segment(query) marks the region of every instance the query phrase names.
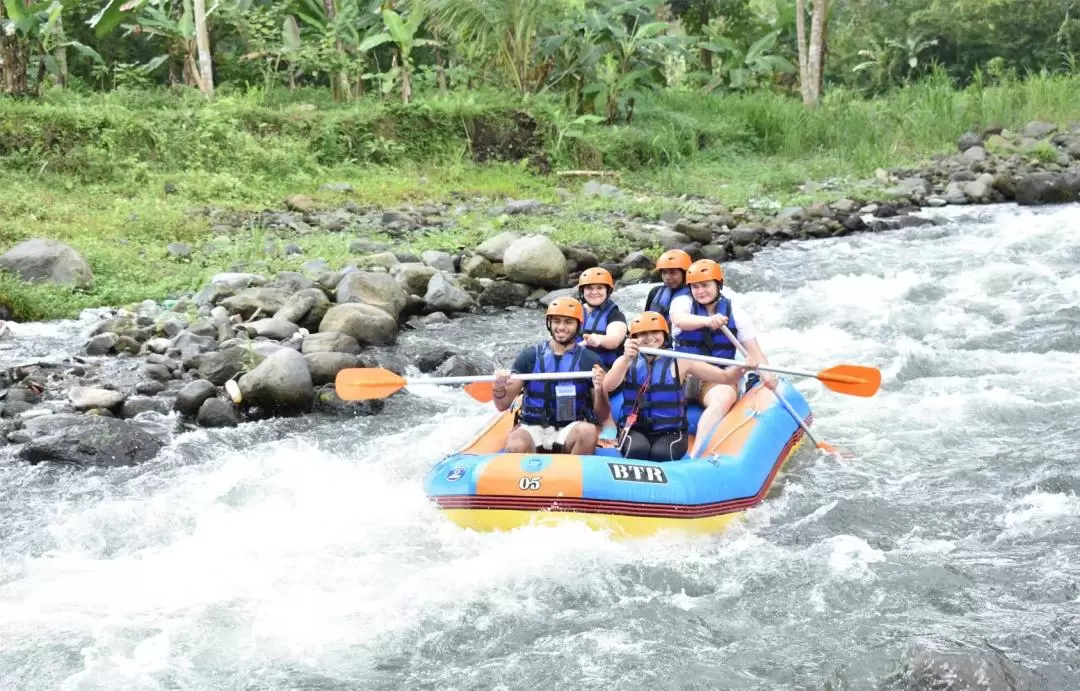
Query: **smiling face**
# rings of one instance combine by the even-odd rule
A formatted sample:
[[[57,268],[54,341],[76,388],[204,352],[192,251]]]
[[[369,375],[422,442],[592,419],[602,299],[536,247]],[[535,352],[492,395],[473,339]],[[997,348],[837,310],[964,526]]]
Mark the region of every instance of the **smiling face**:
[[[695,301],[703,305],[712,303],[718,298],[719,290],[717,283],[714,281],[703,281],[690,284],[691,293]]]
[[[682,286],[684,281],[685,272],[679,269],[663,269],[660,273],[661,278],[665,286],[672,290],[676,290]]]
[[[548,318],[548,326],[554,340],[558,343],[566,346],[576,338],[580,323],[575,318],[560,316],[553,316]]]
[[[650,348],[662,348],[665,344],[665,332],[657,330],[638,333],[633,336],[640,346]]]
[[[601,305],[606,301],[608,288],[602,284],[590,284],[582,287],[583,296],[588,305],[593,307],[597,307]]]

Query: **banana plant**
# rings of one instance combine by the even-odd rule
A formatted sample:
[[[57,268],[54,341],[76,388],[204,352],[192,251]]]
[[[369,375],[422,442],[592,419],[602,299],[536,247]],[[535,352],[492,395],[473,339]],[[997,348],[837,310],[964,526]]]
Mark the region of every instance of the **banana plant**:
[[[70,47],[99,64],[103,62],[101,57],[96,51],[80,42],[65,39],[61,15],[66,3],[60,0],[49,0],[33,3],[22,0],[3,0],[0,4],[0,71],[5,94],[20,95],[26,92],[30,59],[35,51],[40,59],[36,88],[39,92],[46,74],[52,74],[62,85],[66,79],[66,49]]]
[[[773,77],[779,73],[794,74],[797,70],[788,60],[774,52],[779,31],[772,31],[758,39],[745,50],[736,42],[728,37],[714,34],[700,46],[720,56],[719,64],[714,67],[715,77],[705,86],[704,91],[711,92],[723,86],[733,90],[744,90]]]
[[[394,55],[392,67],[384,76],[384,94],[392,87],[395,80],[400,79],[402,99],[407,105],[411,100],[411,76],[413,68],[412,51],[419,46],[438,45],[435,40],[417,37],[425,17],[425,6],[421,0],[412,3],[408,12],[404,19],[395,9],[383,8],[381,13],[384,30],[376,34],[369,36],[360,43],[359,51],[365,53],[385,43],[392,43],[394,47]]]

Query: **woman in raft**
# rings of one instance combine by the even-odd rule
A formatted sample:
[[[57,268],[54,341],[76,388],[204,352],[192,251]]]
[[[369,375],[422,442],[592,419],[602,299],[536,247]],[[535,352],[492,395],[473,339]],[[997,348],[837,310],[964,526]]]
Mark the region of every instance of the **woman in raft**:
[[[623,385],[623,403],[618,422],[620,430],[619,450],[623,457],[654,461],[671,461],[681,459],[688,450],[688,425],[684,387],[685,379],[689,374],[704,382],[713,382],[735,386],[746,370],[757,367],[752,358],[742,367],[722,368],[692,360],[679,361],[669,356],[641,355],[639,347],[670,348],[670,331],[666,320],[657,312],[645,312],[631,321],[623,354],[617,358],[604,379],[604,389],[610,392]]]

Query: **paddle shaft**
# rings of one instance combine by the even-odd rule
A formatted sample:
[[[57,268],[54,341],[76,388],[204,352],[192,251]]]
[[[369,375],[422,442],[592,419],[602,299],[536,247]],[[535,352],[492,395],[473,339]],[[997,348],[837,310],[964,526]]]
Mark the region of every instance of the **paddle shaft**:
[[[713,357],[694,353],[687,353],[653,348],[641,347],[638,351],[644,354],[672,357],[678,359],[695,360],[722,366],[745,366],[744,362],[729,359]],[[803,370],[799,370],[768,365],[759,365],[757,369],[766,371],[814,378],[818,378],[818,373]]]
[[[773,392],[780,404],[785,408],[807,436],[816,448],[820,448],[821,444],[815,437],[803,418],[795,410],[785,398],[779,392],[774,390]],[[724,334],[744,357],[750,357],[746,348],[736,337],[726,325],[721,325],[721,330]]]
[[[457,376],[430,378],[407,378],[407,386],[423,384],[431,384],[438,385],[481,382],[494,382],[496,379],[495,375],[476,375],[472,376]],[[551,373],[532,373],[512,374],[510,379],[523,381],[532,380],[554,380],[591,379],[594,374],[590,371],[579,371],[581,372]]]

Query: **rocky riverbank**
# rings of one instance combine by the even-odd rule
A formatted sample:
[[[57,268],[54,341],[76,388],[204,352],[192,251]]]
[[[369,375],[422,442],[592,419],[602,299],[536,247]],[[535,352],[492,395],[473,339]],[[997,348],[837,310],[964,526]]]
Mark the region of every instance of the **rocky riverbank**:
[[[244,215],[204,208],[214,239],[199,247],[174,242],[166,251],[174,261],[213,261],[232,233],[258,226],[267,234],[266,254],[296,255],[296,270],[268,274],[256,265],[230,266],[196,292],[160,304],[152,301],[113,311],[90,329],[78,359],[9,364],[0,381],[0,443],[18,445],[15,456],[26,461],[102,465],[138,463],[153,458],[168,438],[159,427],[143,424],[148,417],[167,415],[179,426],[223,427],[269,416],[302,414],[369,415],[382,410],[382,402],[349,403],[336,397],[332,381],[343,368],[381,366],[403,374],[411,366],[440,375],[488,373],[496,364],[481,356],[444,350],[406,352],[394,346],[401,329],[424,329],[474,311],[536,306],[570,290],[579,272],[595,265],[605,266],[622,285],[656,280],[652,258],[657,248],[683,248],[694,256],[726,261],[749,259],[758,250],[790,240],[833,237],[860,232],[880,232],[934,222],[914,213],[925,207],[1008,202],[1043,204],[1076,202],[1080,196],[1080,124],[1065,128],[1034,121],[1015,134],[997,127],[960,137],[955,155],[940,157],[919,169],[878,170],[875,194],[781,209],[740,209],[707,199],[669,199],[671,209],[649,217],[607,209],[593,213],[627,251],[619,255],[581,243],[556,243],[546,233],[506,231],[459,252],[400,250],[403,242],[452,227],[460,214],[479,209],[496,217],[536,216],[558,226],[567,209],[535,200],[460,200],[401,209],[361,208],[350,203],[327,211],[300,194],[283,201],[284,209]],[[0,257],[0,266],[26,279],[86,287],[94,282],[91,269],[72,247],[39,238],[18,245]],[[342,233],[353,259],[338,267],[321,258],[307,258],[291,239],[314,231]],[[593,181],[565,195],[618,199],[629,194],[615,185]],[[807,195],[828,193],[828,183],[805,188]],[[235,380],[241,395],[229,395],[224,386]],[[334,190],[347,196],[347,185]]]

